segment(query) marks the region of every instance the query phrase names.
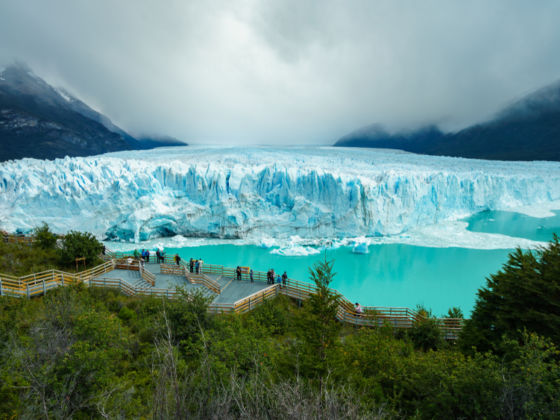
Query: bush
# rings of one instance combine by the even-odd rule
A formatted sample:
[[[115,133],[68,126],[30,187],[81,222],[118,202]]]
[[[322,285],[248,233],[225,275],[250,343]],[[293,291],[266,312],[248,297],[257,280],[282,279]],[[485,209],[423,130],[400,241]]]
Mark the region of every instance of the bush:
[[[413,324],[412,328],[408,331],[408,335],[416,348],[426,351],[431,349],[435,350],[442,347],[444,343],[443,334],[437,319],[433,316],[431,312],[420,306],[417,308],[418,318]]]
[[[42,226],[38,227],[34,229],[34,235],[36,240],[35,245],[40,248],[45,249],[54,249],[56,245],[57,239],[56,235],[50,231],[48,224],[43,222]]]
[[[72,266],[75,262],[76,258],[86,258],[86,264],[91,265],[97,263],[103,250],[103,245],[90,233],[85,233],[74,231],[70,231],[64,238],[62,242],[61,257],[61,263],[66,266]]]

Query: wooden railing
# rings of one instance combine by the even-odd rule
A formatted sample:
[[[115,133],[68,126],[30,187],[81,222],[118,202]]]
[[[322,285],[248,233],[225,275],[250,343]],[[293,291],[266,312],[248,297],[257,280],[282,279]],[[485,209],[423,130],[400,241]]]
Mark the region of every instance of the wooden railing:
[[[152,273],[149,271],[145,269],[140,270],[140,272],[143,279],[153,287],[155,286],[155,284],[156,276]]]
[[[48,290],[55,287],[85,282],[97,276],[113,270],[115,266],[113,261],[110,261],[88,270],[77,273],[69,273],[54,269],[19,277],[0,274],[0,295],[4,295],[18,297],[31,297],[47,293]]]
[[[242,313],[249,311],[253,309],[264,302],[264,301],[277,296],[279,293],[280,285],[276,284],[268,287],[255,293],[237,301],[233,304],[233,308],[235,312]]]
[[[392,307],[364,306],[361,313],[357,312],[354,305],[340,293],[333,289],[328,289],[338,296],[338,309],[337,316],[340,321],[358,326],[377,326],[390,325],[396,328],[411,328],[416,322],[420,322],[424,319],[422,315],[412,309],[404,307]],[[200,274],[189,273],[188,261],[180,261],[186,268],[186,275],[190,282],[204,284],[201,274],[208,274],[221,275],[227,278],[237,279],[236,269],[219,265],[203,263]],[[301,301],[305,300],[312,294],[317,293],[317,287],[311,283],[288,279],[286,286],[277,289],[279,293]],[[457,318],[441,318],[437,320],[447,339],[456,339],[463,325],[463,319]],[[233,304],[226,304],[218,305],[211,311],[216,312],[240,312],[245,311],[245,306],[234,306],[243,299]],[[253,281],[258,282],[267,282],[267,273],[253,270]],[[242,272],[242,280],[250,280],[248,273]],[[251,310],[258,304],[251,301]],[[213,289],[205,284],[207,288]]]
[[[196,284],[200,284],[217,294],[221,294],[221,288],[220,284],[216,281],[208,277],[207,275],[203,274],[190,273],[188,269],[185,269],[185,276],[190,283]]]
[[[86,283],[90,286],[114,287],[129,295],[148,295],[172,298],[177,296],[177,291],[154,288],[138,289],[121,279],[99,277],[104,273],[117,269],[138,270],[145,281],[155,287],[155,276],[147,270],[140,270],[139,263],[136,259],[129,263],[130,254],[116,253],[106,250],[106,255],[119,257],[119,259],[112,259],[96,267],[77,273],[68,273],[57,270],[50,270],[19,277],[0,274],[0,296],[31,297],[47,293],[51,288],[78,283]],[[425,319],[423,315],[409,308],[365,306],[359,314],[352,303],[336,290],[329,290],[337,296],[338,304],[337,316],[340,321],[358,326],[375,326],[390,325],[396,328],[410,328],[416,323]],[[301,301],[308,299],[311,294],[317,293],[317,287],[311,283],[288,279],[286,285],[275,284],[240,300],[232,304],[209,304],[209,311],[216,313],[236,312],[241,313],[249,311],[269,299],[280,293]],[[207,276],[207,274],[215,274],[230,278],[236,278],[236,269],[218,265],[204,264],[200,274],[189,272],[188,262],[182,261],[176,266],[173,256],[166,256],[161,268],[162,273],[185,276],[189,282],[203,285],[217,294],[221,294],[221,287],[219,283]],[[463,325],[463,319],[455,318],[441,318],[437,321],[447,339],[456,339]],[[253,281],[266,282],[266,272],[253,271]],[[243,273],[243,280],[249,280],[249,274]]]
[[[180,265],[175,265],[164,263],[165,264],[160,264],[160,272],[163,274],[175,275],[180,276],[184,276],[186,271],[184,266]]]
[[[0,235],[2,239],[3,242],[8,243],[20,243],[31,244],[36,241],[34,236],[24,235],[18,235],[10,234],[4,231],[0,231]]]

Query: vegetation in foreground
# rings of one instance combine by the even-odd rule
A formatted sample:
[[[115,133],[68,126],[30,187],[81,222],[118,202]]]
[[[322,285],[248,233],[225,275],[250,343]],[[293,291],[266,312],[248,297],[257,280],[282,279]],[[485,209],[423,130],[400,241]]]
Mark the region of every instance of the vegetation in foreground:
[[[388,328],[354,328],[341,325],[334,317],[333,296],[327,291],[333,268],[325,261],[315,266],[310,274],[321,292],[301,306],[285,297],[279,297],[244,315],[209,315],[205,297],[186,293],[179,299],[127,297],[110,290],[78,286],[59,288],[36,300],[0,298],[0,416],[31,418],[236,418],[554,418],[560,417],[560,359],[556,330],[547,328],[560,318],[558,309],[560,281],[560,246],[556,237],[548,248],[535,252],[515,252],[501,271],[490,278],[479,294],[475,311],[457,345],[445,342],[435,322],[429,317],[407,332]]]

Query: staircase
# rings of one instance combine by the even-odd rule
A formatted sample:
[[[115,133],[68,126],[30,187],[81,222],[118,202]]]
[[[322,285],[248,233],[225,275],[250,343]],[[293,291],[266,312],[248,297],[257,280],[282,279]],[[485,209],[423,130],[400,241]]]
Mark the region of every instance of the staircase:
[[[139,275],[138,278],[131,282],[133,287],[138,291],[143,290],[147,290],[152,288],[151,284],[147,282]]]

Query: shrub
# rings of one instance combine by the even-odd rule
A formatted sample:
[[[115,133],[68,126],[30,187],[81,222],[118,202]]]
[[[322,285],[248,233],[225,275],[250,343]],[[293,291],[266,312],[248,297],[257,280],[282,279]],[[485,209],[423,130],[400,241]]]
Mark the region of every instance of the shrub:
[[[426,351],[431,349],[435,350],[441,347],[444,343],[443,334],[438,321],[432,314],[431,311],[427,310],[420,305],[417,309],[418,317],[413,324],[412,328],[408,331],[408,335],[416,348]]]
[[[35,245],[43,249],[51,249],[55,248],[57,240],[57,236],[50,231],[48,224],[43,222],[42,226],[38,227],[34,229],[34,235],[36,240]]]
[[[61,257],[61,261],[63,265],[70,266],[75,263],[76,258],[86,258],[86,264],[89,265],[98,262],[101,253],[103,249],[103,245],[90,233],[85,233],[74,231],[70,231],[64,238],[62,242]]]

